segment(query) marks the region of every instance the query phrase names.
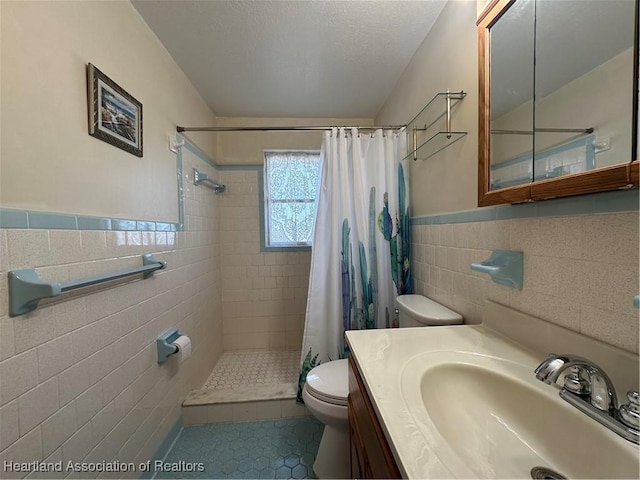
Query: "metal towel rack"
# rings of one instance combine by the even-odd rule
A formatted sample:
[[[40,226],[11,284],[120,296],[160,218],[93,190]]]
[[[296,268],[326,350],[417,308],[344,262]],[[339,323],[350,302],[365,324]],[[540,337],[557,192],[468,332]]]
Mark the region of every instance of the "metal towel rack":
[[[199,171],[195,167],[193,170],[193,182],[195,186],[199,186],[201,184],[209,188],[213,189],[216,194],[224,192],[226,190],[226,186],[217,182],[204,173]]]
[[[58,282],[50,283],[43,282],[39,277],[35,269],[14,270],[8,273],[9,281],[9,315],[13,317],[28,313],[36,309],[41,299],[55,297],[65,292],[102,283],[142,273],[145,279],[153,275],[154,271],[166,268],[166,262],[154,260],[153,254],[143,254],[143,266],[128,269],[116,272],[88,277],[72,281],[59,283]]]

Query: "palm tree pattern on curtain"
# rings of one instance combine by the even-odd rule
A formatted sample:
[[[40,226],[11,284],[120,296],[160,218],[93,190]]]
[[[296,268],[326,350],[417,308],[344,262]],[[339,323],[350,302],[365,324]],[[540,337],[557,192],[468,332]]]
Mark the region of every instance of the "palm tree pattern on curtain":
[[[396,295],[412,293],[413,289],[410,262],[410,224],[407,179],[405,173],[406,166],[397,158],[403,154],[397,146],[395,158],[384,158],[384,162],[395,163],[395,169],[386,169],[395,172],[395,181],[374,181],[374,183],[397,186],[396,191],[382,191],[374,185],[368,189],[368,199],[363,203],[361,230],[366,232],[366,237],[359,238],[354,234],[359,220],[347,216],[329,221],[341,223],[339,228],[325,229],[341,237],[324,240],[317,230],[314,239],[314,251],[319,241],[335,241],[340,252],[334,260],[340,264],[332,271],[341,278],[332,278],[326,282],[338,282],[340,299],[336,309],[342,315],[338,335],[333,335],[335,345],[324,350],[322,342],[314,342],[315,338],[309,331],[318,328],[308,324],[314,320],[312,290],[314,286],[313,257],[307,309],[307,320],[298,386],[298,401],[302,401],[302,391],[308,372],[322,362],[347,357],[350,353],[343,334],[346,330],[398,327],[398,319],[392,314],[393,304],[390,299]],[[323,203],[319,200],[318,217],[321,224]],[[323,165],[323,176],[331,172],[327,165]],[[328,188],[319,195],[337,193]],[[326,320],[327,325],[332,328],[332,320]],[[317,222],[316,230],[324,227]],[[325,156],[323,162],[332,161]],[[381,283],[381,276],[388,281]],[[383,140],[380,134],[376,140]],[[360,139],[356,134],[351,138]],[[324,262],[330,259],[320,258]],[[337,185],[331,184],[334,190]]]

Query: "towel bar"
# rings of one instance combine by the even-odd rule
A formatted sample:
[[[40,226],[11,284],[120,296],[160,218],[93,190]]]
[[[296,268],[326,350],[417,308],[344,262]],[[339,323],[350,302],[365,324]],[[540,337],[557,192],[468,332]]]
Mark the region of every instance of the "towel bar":
[[[41,299],[55,297],[65,292],[102,283],[142,273],[145,279],[153,275],[154,271],[166,268],[166,261],[155,261],[152,254],[143,254],[143,266],[111,273],[98,275],[61,283],[57,282],[51,283],[42,282],[35,269],[14,270],[8,273],[9,283],[9,315],[13,317],[28,313],[36,309]]]

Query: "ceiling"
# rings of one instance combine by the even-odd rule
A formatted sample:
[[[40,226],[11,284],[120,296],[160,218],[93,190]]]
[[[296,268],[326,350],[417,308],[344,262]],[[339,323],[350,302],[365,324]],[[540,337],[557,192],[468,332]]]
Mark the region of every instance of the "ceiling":
[[[241,117],[374,118],[448,0],[134,0],[130,1],[212,109],[216,115]]]

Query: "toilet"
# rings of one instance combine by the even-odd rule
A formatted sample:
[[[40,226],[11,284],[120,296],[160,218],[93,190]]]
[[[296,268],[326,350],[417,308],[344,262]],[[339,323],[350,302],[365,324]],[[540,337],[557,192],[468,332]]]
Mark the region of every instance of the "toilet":
[[[398,296],[396,300],[396,305],[399,315],[399,328],[412,327],[437,326],[455,325],[463,323],[463,317],[459,314],[440,304],[422,295],[411,294],[407,295]]]
[[[350,478],[347,401],[348,391],[348,359],[341,359],[322,364],[312,369],[308,374],[302,394],[306,406],[312,414],[325,425],[323,434],[313,468],[316,475],[319,479],[338,478]],[[437,326],[463,324],[463,319],[461,315],[434,301],[421,295],[410,294],[397,297],[396,302],[400,328],[411,327]]]

